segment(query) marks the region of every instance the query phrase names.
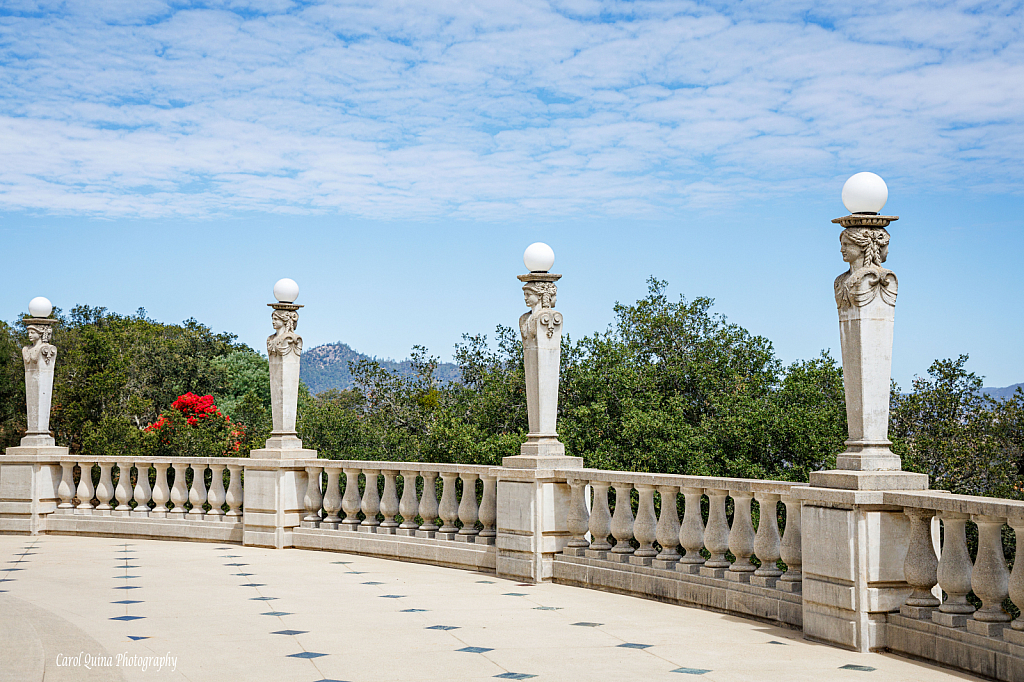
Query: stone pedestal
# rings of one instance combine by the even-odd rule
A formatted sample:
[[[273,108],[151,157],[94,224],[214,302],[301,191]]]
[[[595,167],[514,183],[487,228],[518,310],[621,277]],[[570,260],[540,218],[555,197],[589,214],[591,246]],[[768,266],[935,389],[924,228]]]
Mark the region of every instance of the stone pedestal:
[[[246,462],[244,470],[244,489],[243,544],[281,549],[293,546],[292,533],[295,528],[300,526],[305,514],[304,497],[308,482],[308,475],[302,463],[291,464],[284,457],[316,457],[316,451],[306,450],[284,451],[263,449],[252,451],[250,461]],[[265,466],[260,466],[260,460],[266,462]]]
[[[6,454],[0,457],[0,534],[11,533],[36,535],[44,531],[47,516],[55,512],[60,501],[57,492],[62,476],[62,469],[57,459],[68,454],[68,448],[52,446],[21,446],[7,449]]]
[[[794,495],[802,499],[803,575],[802,585],[804,634],[808,638],[863,652],[884,649],[886,613],[897,611],[913,590],[904,578],[904,564],[910,540],[910,523],[900,507],[888,507],[881,504],[880,492],[848,491],[808,487],[794,490]]]
[[[570,486],[555,479],[552,470],[500,468],[492,470],[491,475],[497,476],[497,499],[496,572],[498,576],[525,582],[541,582],[552,578],[554,555],[561,551],[572,537],[567,527],[568,511],[571,498]]]

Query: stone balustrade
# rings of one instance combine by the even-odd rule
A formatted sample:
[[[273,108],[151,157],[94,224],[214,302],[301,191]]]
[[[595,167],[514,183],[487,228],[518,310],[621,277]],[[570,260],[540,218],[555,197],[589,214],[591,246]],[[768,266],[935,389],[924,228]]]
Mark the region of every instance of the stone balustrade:
[[[60,457],[59,462],[62,474],[56,491],[59,502],[55,511],[56,515],[75,515],[207,521],[241,522],[243,498],[242,479],[243,460],[239,458],[182,458],[140,459],[131,457],[71,458]]]
[[[305,511],[301,526],[308,529],[336,530],[493,545],[496,534],[496,477],[488,466],[372,461],[306,460],[304,466],[307,476],[307,487],[303,500]]]
[[[1017,561],[1019,550],[1014,549],[1009,557],[1004,550],[1004,536],[1024,532],[1024,502],[926,491],[922,492],[881,492],[882,503],[901,507],[909,522],[902,570],[909,585],[907,597],[896,614],[889,615],[887,640],[891,650],[971,669],[996,679],[1019,679],[1024,667],[1016,655],[1024,644],[1024,617],[1011,615],[1010,609],[1024,607],[1024,561]]]
[[[593,583],[610,590],[649,595],[652,583],[659,598],[686,603],[696,603],[726,611],[733,611],[799,626],[801,580],[800,501],[790,493],[803,485],[778,481],[633,473],[587,469],[560,471],[571,490],[566,526],[571,535],[555,565],[555,579],[580,584]],[[728,510],[733,510],[730,526]],[[751,509],[756,499],[756,513]]]

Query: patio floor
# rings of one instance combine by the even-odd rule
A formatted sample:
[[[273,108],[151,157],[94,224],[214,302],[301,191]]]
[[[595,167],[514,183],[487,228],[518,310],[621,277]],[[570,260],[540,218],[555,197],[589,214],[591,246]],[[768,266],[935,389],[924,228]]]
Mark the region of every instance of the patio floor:
[[[853,653],[803,640],[800,632],[716,613],[555,584],[522,585],[485,574],[336,553],[254,548],[215,544],[52,536],[0,536],[0,681],[75,680],[267,680],[297,682],[332,680],[359,682],[524,679],[560,681],[592,680],[822,681],[973,680],[977,678],[890,655]]]

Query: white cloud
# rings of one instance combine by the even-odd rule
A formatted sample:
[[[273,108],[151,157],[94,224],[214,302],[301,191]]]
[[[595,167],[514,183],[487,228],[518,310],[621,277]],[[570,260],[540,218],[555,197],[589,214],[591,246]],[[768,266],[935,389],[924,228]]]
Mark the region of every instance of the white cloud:
[[[0,207],[114,216],[214,215],[244,210],[339,213],[386,218],[453,216],[494,220],[511,216],[654,215],[772,192],[830,188],[848,172],[869,168],[906,185],[954,186],[1003,191],[1021,183],[1024,151],[1024,50],[1021,9],[997,3],[849,3],[705,5],[683,2],[371,2],[310,5],[230,1],[195,4],[95,1],[76,3],[5,3],[0,25]]]

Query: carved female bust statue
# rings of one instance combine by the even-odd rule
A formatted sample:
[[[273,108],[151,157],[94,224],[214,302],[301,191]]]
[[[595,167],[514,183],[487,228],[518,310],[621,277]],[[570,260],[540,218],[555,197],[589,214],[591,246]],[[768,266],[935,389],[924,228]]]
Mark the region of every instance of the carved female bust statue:
[[[895,305],[898,287],[898,282],[894,273],[882,267],[887,258],[890,235],[884,228],[864,228],[852,227],[844,230],[840,235],[841,251],[844,261],[850,263],[850,269],[836,278],[834,285],[837,307],[841,310],[852,307],[860,307],[868,304],[880,295],[886,304]]]
[[[51,364],[56,354],[56,347],[49,344],[52,332],[51,326],[42,324],[30,324],[26,328],[31,345],[22,348],[23,360],[26,369],[40,367],[40,359],[46,365]]]
[[[298,320],[298,313],[293,310],[275,310],[272,314],[272,323],[276,332],[267,338],[268,355],[286,355],[290,352],[295,352],[296,356],[302,353],[302,338],[295,333]]]
[[[553,282],[527,282],[523,287],[526,305],[531,308],[531,312],[523,314],[520,319],[520,330],[524,341],[536,337],[538,323],[546,327],[548,338],[552,336],[556,327],[562,323],[562,315],[552,310],[556,305],[557,287]]]

